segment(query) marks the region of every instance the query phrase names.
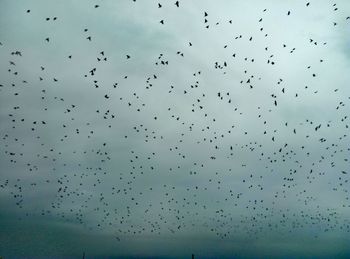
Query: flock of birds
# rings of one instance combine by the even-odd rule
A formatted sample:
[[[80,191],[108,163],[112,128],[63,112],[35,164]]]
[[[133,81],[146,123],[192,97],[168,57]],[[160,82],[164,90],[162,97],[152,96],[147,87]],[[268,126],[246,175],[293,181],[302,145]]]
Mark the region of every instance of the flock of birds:
[[[239,30],[243,26],[235,15],[226,21],[197,5],[190,27],[198,30],[180,35],[181,29],[175,27],[174,14],[162,17],[163,8],[169,13],[187,13],[188,1],[167,1],[143,3],[132,0],[124,2],[128,15],[140,4],[148,5],[152,12],[158,12],[160,19],[143,14],[156,32],[142,33],[142,21],[131,27],[122,19],[117,21],[128,27],[115,37],[96,31],[95,24],[74,22],[70,28],[63,22],[72,23],[72,13],[63,14],[50,9],[46,15],[35,6],[15,10],[22,21],[9,28],[7,37],[0,35],[0,105],[1,109],[0,134],[0,199],[19,221],[38,217],[49,220],[75,223],[90,231],[110,232],[118,243],[125,237],[148,235],[180,237],[184,234],[201,233],[223,239],[242,237],[254,239],[273,232],[279,235],[308,232],[314,239],[327,232],[343,232],[349,235],[350,223],[349,178],[350,174],[349,117],[350,96],[345,84],[335,82],[326,72],[337,69],[328,65],[330,40],[305,29],[305,36],[289,40],[268,27],[277,26],[266,22],[277,10],[265,8],[249,15],[249,29]],[[330,32],[350,25],[350,17],[336,14],[342,10],[336,3],[329,3],[328,9],[323,11],[335,20],[328,23]],[[298,12],[318,13],[318,0],[284,10],[280,19],[289,19],[291,27]],[[98,20],[111,19],[103,14],[108,8],[104,1],[83,7]],[[17,30],[28,30],[25,24],[35,24],[32,32],[19,36]],[[298,56],[298,50],[306,48],[308,52]],[[21,38],[13,45],[11,38]],[[306,81],[300,86],[299,78]],[[151,42],[144,42],[151,35]],[[292,72],[289,65],[297,70]]]

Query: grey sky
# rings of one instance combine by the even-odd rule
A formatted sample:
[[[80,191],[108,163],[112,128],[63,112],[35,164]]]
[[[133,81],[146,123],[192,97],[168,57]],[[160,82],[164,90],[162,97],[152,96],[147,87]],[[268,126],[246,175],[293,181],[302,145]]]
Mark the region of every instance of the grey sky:
[[[350,149],[348,135],[350,91],[348,86],[350,78],[350,2],[346,1],[302,1],[253,0],[245,1],[179,1],[179,7],[174,6],[176,1],[117,0],[78,1],[20,1],[0,0],[0,256],[80,256],[84,250],[90,256],[147,256],[184,257],[194,253],[201,257],[310,256],[349,256],[349,201]]]

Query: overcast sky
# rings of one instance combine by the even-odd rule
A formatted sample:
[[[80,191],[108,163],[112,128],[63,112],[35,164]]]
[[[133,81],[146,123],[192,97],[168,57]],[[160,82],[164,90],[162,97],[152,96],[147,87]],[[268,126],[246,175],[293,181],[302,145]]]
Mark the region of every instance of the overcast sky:
[[[350,2],[346,0],[296,1],[258,0],[178,1],[135,0],[76,0],[72,1],[24,0],[0,0],[0,256],[81,256],[84,250],[87,256],[149,256],[190,258],[192,253],[201,258],[288,256],[349,257],[350,205],[349,199],[350,155],[349,127],[350,101]]]

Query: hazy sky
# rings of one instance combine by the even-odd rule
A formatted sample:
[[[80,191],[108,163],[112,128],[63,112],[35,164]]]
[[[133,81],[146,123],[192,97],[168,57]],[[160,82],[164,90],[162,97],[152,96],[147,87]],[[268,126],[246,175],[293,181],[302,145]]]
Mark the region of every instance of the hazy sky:
[[[206,0],[180,1],[177,8],[175,1],[131,0],[77,0],[65,1],[31,0],[0,0],[0,256],[10,257],[31,256],[81,256],[84,250],[87,256],[149,256],[190,258],[192,253],[201,258],[296,256],[301,257],[350,257],[350,203],[349,199],[350,155],[349,127],[350,103],[350,2],[346,0],[327,1],[278,0]]]

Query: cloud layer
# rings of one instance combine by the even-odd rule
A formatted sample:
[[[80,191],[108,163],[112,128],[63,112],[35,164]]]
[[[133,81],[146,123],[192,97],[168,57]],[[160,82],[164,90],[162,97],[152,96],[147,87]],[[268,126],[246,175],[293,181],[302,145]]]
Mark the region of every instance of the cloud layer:
[[[0,4],[0,171],[0,256],[80,256],[82,251],[95,256],[188,256],[193,253],[203,257],[306,256],[347,256],[349,239],[349,158],[348,121],[350,94],[349,83],[350,3],[344,0],[333,3],[326,1],[234,1],[180,1],[178,8],[173,2],[141,1],[16,1],[2,0]]]

